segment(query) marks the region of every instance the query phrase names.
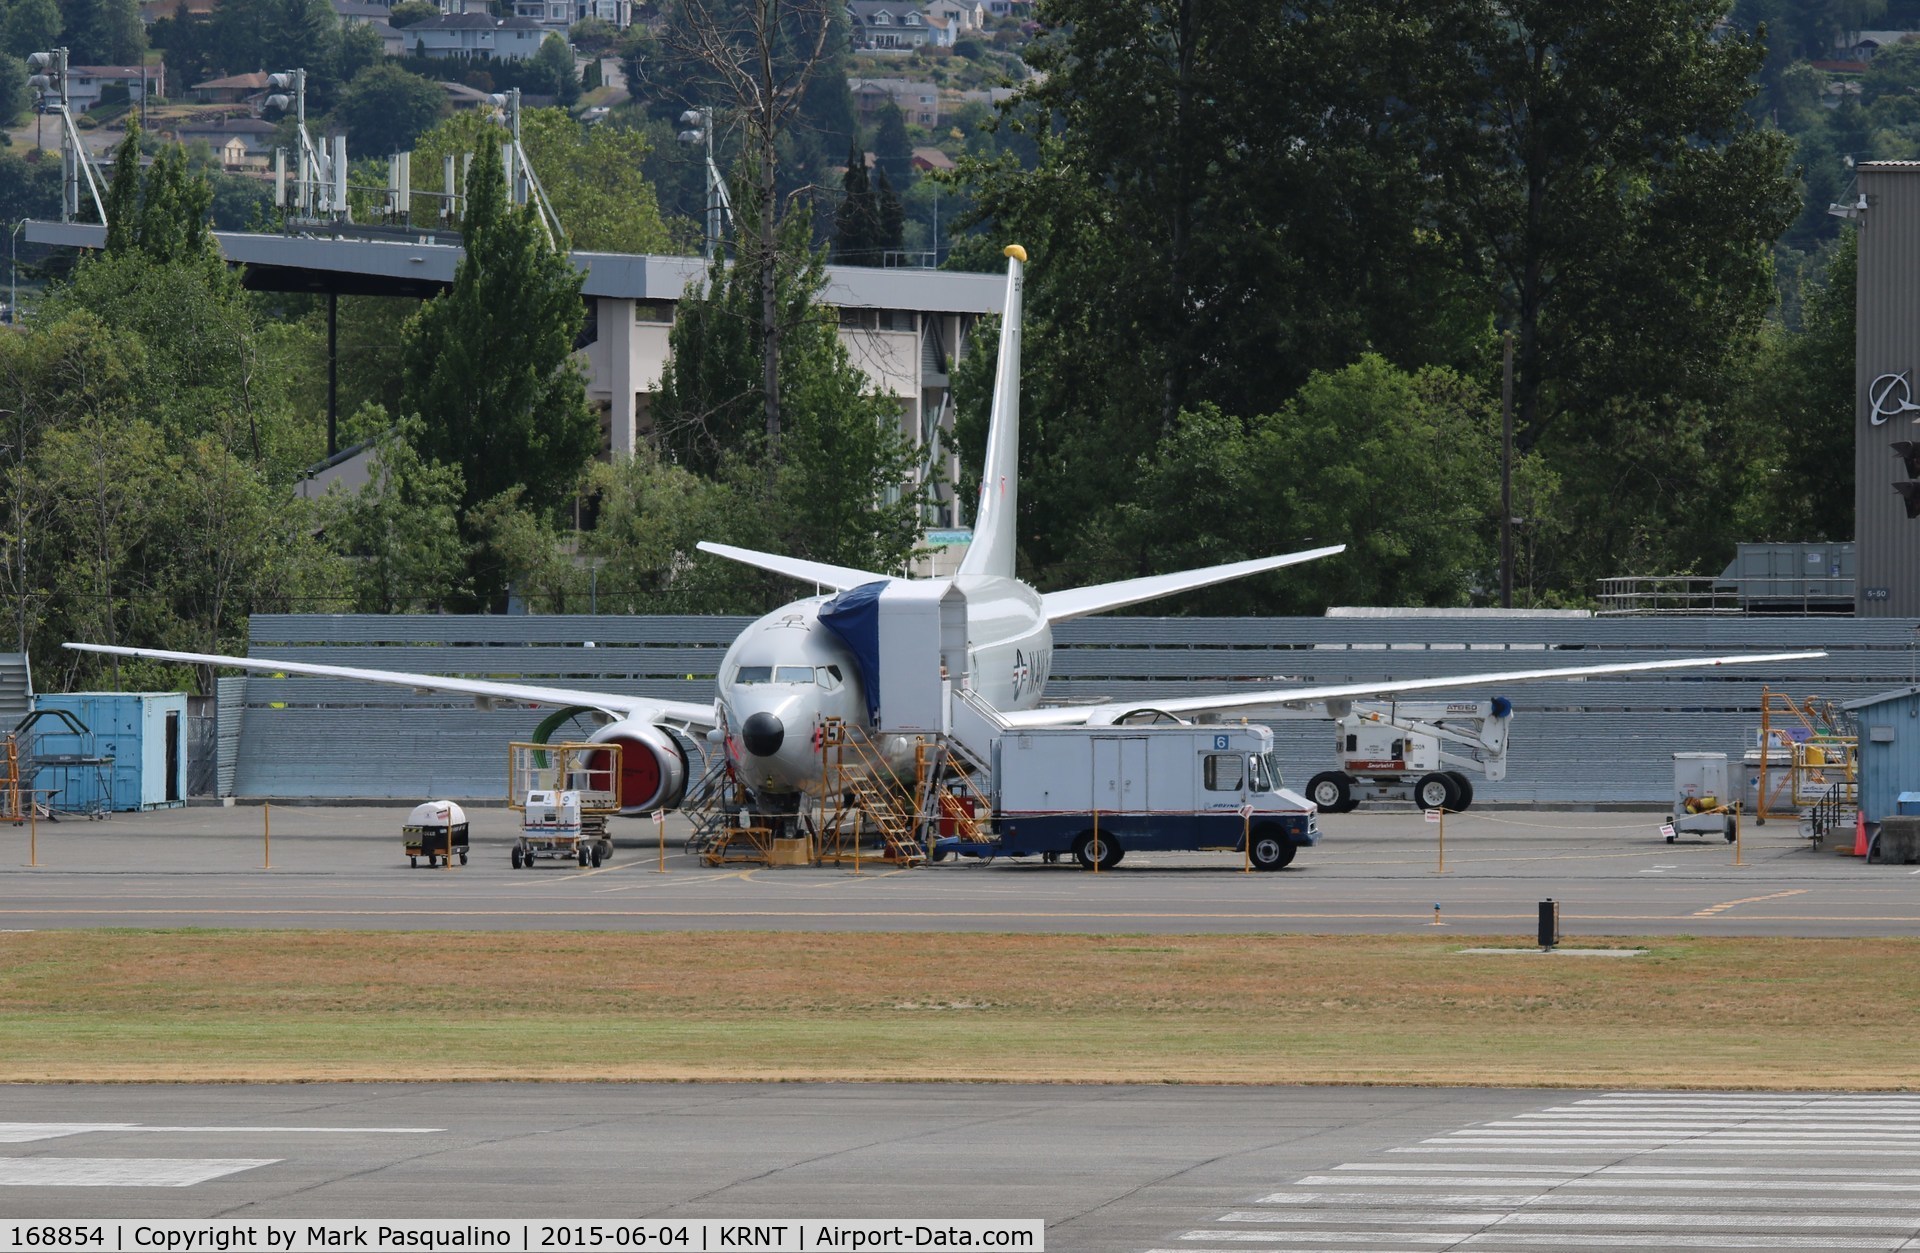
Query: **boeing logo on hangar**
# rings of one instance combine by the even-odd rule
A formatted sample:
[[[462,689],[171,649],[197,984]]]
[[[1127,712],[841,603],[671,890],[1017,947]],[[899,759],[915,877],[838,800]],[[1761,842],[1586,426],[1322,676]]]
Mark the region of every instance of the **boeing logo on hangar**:
[[[1873,426],[1882,425],[1892,417],[1908,413],[1920,413],[1920,405],[1913,404],[1907,371],[1883,374],[1875,378],[1869,386],[1870,421]]]

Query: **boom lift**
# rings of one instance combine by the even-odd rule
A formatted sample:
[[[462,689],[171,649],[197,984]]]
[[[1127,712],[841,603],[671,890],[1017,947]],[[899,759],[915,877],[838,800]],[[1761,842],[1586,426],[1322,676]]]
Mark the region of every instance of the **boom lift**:
[[[1474,799],[1471,771],[1493,782],[1505,778],[1507,742],[1512,706],[1504,696],[1484,700],[1443,700],[1355,703],[1341,710],[1334,701],[1287,710],[1287,717],[1333,717],[1338,768],[1314,775],[1305,792],[1322,813],[1347,813],[1366,800],[1410,800],[1424,809],[1467,810]]]

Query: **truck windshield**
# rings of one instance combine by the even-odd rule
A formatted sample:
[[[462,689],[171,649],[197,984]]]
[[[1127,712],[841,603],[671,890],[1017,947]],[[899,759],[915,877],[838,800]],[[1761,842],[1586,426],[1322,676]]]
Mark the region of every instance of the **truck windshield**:
[[[1268,775],[1266,758],[1262,755],[1250,755],[1248,759],[1250,787],[1256,793],[1272,792],[1273,788]]]
[[[1285,785],[1279,759],[1276,752],[1269,752],[1263,755],[1267,770],[1267,776],[1270,782],[1268,790],[1277,792]]]

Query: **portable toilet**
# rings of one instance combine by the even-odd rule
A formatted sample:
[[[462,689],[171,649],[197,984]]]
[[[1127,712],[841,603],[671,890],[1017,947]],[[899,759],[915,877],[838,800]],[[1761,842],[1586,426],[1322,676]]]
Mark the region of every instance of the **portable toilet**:
[[[84,736],[44,723],[48,730],[35,740],[30,750],[35,757],[59,756],[113,759],[97,768],[66,770],[60,784],[62,791],[55,804],[60,808],[86,812],[125,811],[184,806],[187,787],[187,699],[184,693],[129,693],[83,692],[37,695],[36,708],[65,710],[89,729]]]
[[[1854,715],[1858,729],[1858,793],[1861,812],[1870,826],[1899,813],[1899,794],[1920,789],[1920,685],[1909,685],[1843,704],[1842,708]]]

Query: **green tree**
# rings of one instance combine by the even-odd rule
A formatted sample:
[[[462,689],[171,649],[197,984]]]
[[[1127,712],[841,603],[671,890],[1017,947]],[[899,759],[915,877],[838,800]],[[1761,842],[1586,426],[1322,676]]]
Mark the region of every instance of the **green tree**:
[[[759,341],[759,277],[750,267],[715,263],[704,290],[683,297],[670,340],[672,352],[653,411],[661,453],[690,471],[731,484],[743,503],[726,536],[738,542],[866,569],[901,568],[919,531],[920,503],[904,489],[913,468],[912,452],[900,429],[900,401],[872,390],[842,344],[834,311],[817,303],[825,282],[824,256],[810,249],[808,223],[796,216],[783,227],[777,290],[780,332],[789,349],[781,356],[782,453],[776,463],[759,420],[766,409],[758,388],[762,357]]]
[[[9,55],[0,55],[0,127],[10,126],[33,102],[33,94],[28,85],[25,65],[19,58]]]
[[[620,42],[622,32],[611,23],[598,17],[589,17],[575,23],[568,31],[567,41],[583,53],[597,58],[614,52]]]
[[[534,214],[508,205],[498,147],[482,144],[470,171],[462,233],[466,251],[450,291],[427,303],[408,326],[404,342],[402,410],[425,420],[418,447],[423,457],[463,470],[463,522],[470,540],[472,508],[517,486],[525,489],[527,503],[536,511],[554,511],[571,499],[574,480],[599,443],[598,423],[586,404],[584,380],[572,358],[573,341],[581,322],[580,273],[546,242]],[[471,569],[473,594],[484,604],[498,604],[507,589],[499,569]]]
[[[840,263],[854,265],[876,265],[879,261],[876,242],[879,234],[878,214],[865,155],[856,142],[850,150],[842,182],[842,198],[834,213],[833,255]]]
[[[548,34],[532,59],[532,66],[535,72],[543,76],[547,84],[545,90],[556,96],[562,106],[570,106],[577,101],[581,93],[579,78],[575,70],[573,52],[563,37],[557,34]]]
[[[897,106],[890,102],[880,108],[877,113],[877,126],[874,141],[875,167],[899,186],[906,186],[912,175],[911,159],[912,145],[907,133],[905,116]]]
[[[654,190],[641,169],[652,147],[646,133],[612,126],[584,127],[560,109],[527,109],[522,114],[522,143],[572,246],[576,249],[652,253],[671,251],[671,236],[661,217]],[[488,145],[497,146],[504,135],[500,128],[475,112],[449,116],[419,139],[415,149],[415,189],[422,193],[441,191],[442,157],[453,154],[457,159]],[[438,203],[423,196],[414,205],[415,221],[426,221]]]
[[[1593,509],[1604,522],[1562,553],[1556,576],[1571,587],[1622,568],[1669,570],[1702,552],[1707,517],[1676,508],[1678,498],[1716,480],[1711,447],[1740,424],[1724,407],[1774,295],[1770,249],[1795,212],[1784,138],[1759,128],[1745,110],[1764,51],[1754,39],[1719,30],[1720,6],[1707,0],[1634,0],[1597,10],[1565,0],[1469,0],[1435,17],[1436,44],[1451,51],[1432,80],[1440,93],[1424,102],[1448,224],[1488,282],[1494,306],[1516,335],[1516,446],[1545,448],[1564,472],[1571,507]]]
[[[394,5],[389,15],[389,25],[397,30],[440,15],[440,9],[429,0],[401,0],[401,3]]]
[[[14,0],[0,21],[0,50],[14,58],[24,58],[36,52],[45,51],[58,46],[63,24],[61,12],[55,0]]]
[[[139,63],[146,46],[145,32],[139,14],[136,0],[65,0],[61,5],[63,39],[70,51],[72,64],[134,65]]]
[[[371,21],[357,20],[341,23],[338,75],[343,82],[350,82],[367,69],[381,64],[385,56],[385,41],[379,31]]]
[[[343,91],[332,118],[347,128],[350,142],[365,154],[412,151],[420,136],[432,127],[448,110],[445,92],[436,84],[391,64],[375,64],[361,71]]]
[[[320,506],[327,542],[348,561],[351,602],[356,613],[434,612],[449,602],[465,574],[466,556],[459,528],[459,509],[463,492],[459,468],[425,461],[413,446],[421,433],[418,420],[399,423],[377,438],[368,483],[357,492],[330,491]],[[380,421],[384,413],[359,414],[361,421]]]

